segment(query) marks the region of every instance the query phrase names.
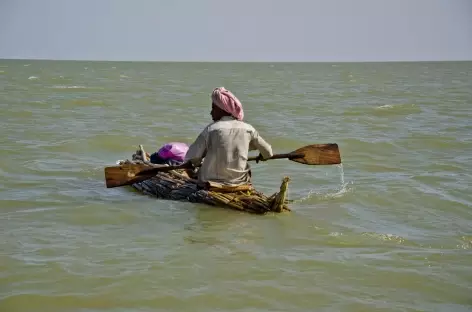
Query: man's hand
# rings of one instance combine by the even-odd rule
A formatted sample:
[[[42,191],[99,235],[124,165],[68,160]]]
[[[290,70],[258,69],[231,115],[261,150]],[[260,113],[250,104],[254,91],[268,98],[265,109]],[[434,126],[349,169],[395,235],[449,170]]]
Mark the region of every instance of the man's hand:
[[[264,158],[260,152],[258,156],[257,155],[256,163],[259,163],[259,161],[267,161],[267,159],[264,159]]]
[[[194,169],[198,167],[202,164],[202,160],[197,158],[193,158],[195,159],[191,159],[186,162],[189,166],[191,166],[192,169]]]

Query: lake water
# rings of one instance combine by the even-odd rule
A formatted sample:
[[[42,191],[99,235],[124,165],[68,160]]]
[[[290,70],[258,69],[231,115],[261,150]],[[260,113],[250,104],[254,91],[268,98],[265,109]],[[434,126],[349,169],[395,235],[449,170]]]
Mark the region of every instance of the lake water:
[[[292,64],[274,63],[160,63],[0,60],[1,157],[0,162],[0,269],[0,311],[71,312],[174,311],[472,311],[472,62]],[[289,198],[295,200],[292,213],[260,216],[196,204],[158,200],[123,188],[105,189],[103,168],[130,157],[140,143],[150,152],[169,141],[191,142],[210,121],[210,93],[216,86],[224,86],[234,92],[243,103],[247,122],[253,125],[273,147],[275,153],[286,153],[308,144],[339,143],[343,166],[307,166],[280,159],[252,165],[256,187],[269,194],[277,190],[283,176],[291,176]]]

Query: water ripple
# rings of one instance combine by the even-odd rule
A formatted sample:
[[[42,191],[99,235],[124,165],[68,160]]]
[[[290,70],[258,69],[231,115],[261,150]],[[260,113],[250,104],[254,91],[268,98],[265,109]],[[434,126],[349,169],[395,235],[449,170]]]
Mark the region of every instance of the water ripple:
[[[1,61],[0,83],[5,89],[0,92],[1,124],[0,199],[0,275],[4,286],[0,291],[0,311],[206,311],[211,310],[246,311],[470,311],[472,197],[468,192],[472,179],[472,141],[470,121],[472,115],[470,63],[364,64],[190,64],[156,63]],[[252,165],[256,187],[269,194],[277,190],[284,175],[292,176],[289,195],[294,210],[291,214],[259,216],[187,203],[165,201],[138,194],[128,188],[105,189],[103,167],[130,156],[139,143],[150,151],[169,140],[191,141],[209,122],[210,91],[221,84],[236,93],[244,103],[246,117],[273,146],[275,153],[286,153],[308,144],[338,142],[343,160],[343,166],[304,166],[284,159]]]

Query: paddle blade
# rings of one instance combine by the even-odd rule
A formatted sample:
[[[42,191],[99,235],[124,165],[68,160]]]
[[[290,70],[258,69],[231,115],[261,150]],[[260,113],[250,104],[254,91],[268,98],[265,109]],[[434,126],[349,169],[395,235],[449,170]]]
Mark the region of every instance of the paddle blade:
[[[289,154],[303,154],[305,157],[291,158],[289,159],[293,161],[299,163],[310,165],[326,165],[341,164],[341,158],[338,146],[336,143],[331,143],[327,144],[319,144],[309,145],[296,150]]]
[[[109,167],[105,167],[104,172],[105,173],[106,187],[110,188],[128,185],[139,182],[149,177],[145,176],[136,176],[141,172],[149,170],[149,166],[142,164],[124,164],[122,165],[113,166]],[[155,171],[153,175],[156,175]]]
[[[104,169],[105,173],[105,177],[106,183],[107,188],[111,188],[121,186],[129,185],[143,181],[154,177],[157,173],[162,172],[166,172],[174,170],[183,169],[191,169],[192,167],[191,161],[183,164],[175,166],[159,165],[132,164],[126,164],[115,166],[107,167]]]

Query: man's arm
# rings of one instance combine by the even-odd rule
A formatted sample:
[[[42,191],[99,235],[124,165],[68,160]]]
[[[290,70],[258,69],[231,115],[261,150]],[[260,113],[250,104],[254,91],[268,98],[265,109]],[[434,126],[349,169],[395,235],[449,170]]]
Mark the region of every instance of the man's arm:
[[[207,129],[205,129],[205,130],[201,132],[195,141],[190,145],[185,157],[184,161],[187,162],[187,161],[191,161],[194,166],[196,166],[200,165],[207,152],[207,137],[208,137],[207,133]]]
[[[272,149],[270,144],[265,141],[259,134],[257,130],[253,130],[252,136],[250,144],[250,150],[255,150],[255,149],[259,150],[260,153],[264,159],[266,159],[272,157],[273,155]]]

